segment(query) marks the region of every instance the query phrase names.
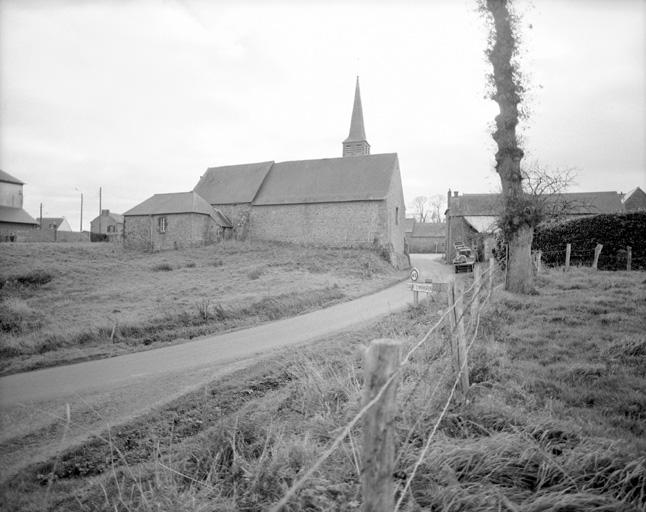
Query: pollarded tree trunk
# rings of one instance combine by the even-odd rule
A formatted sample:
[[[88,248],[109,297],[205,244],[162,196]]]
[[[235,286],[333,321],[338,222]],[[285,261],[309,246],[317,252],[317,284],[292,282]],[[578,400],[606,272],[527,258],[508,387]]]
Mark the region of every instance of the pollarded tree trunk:
[[[519,146],[516,133],[519,115],[518,106],[522,89],[516,67],[512,60],[517,50],[516,38],[513,28],[513,18],[508,8],[508,0],[486,0],[486,9],[493,17],[492,44],[488,51],[488,57],[493,66],[493,83],[494,89],[492,97],[499,105],[500,113],[496,118],[496,129],[493,135],[498,147],[496,155],[496,170],[501,179],[504,208],[501,223],[508,245],[508,260],[506,290],[523,294],[534,293],[531,253],[531,246],[533,235],[532,210],[523,190],[520,163],[524,155],[523,151]]]

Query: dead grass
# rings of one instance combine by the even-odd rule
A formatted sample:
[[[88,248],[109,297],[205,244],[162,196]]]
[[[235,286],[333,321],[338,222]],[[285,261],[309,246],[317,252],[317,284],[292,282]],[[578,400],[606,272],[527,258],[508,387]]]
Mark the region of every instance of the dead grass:
[[[445,417],[439,414],[453,384],[444,335],[435,336],[415,354],[402,372],[399,393],[397,468],[394,478],[401,489],[436,422],[440,420],[438,432],[404,499],[403,510],[574,512],[640,511],[646,509],[646,365],[644,343],[646,304],[643,273],[601,273],[575,269],[567,274],[552,270],[539,281],[539,296],[517,297],[503,293],[485,311],[482,320],[483,329],[469,356],[472,384],[468,405],[451,404]],[[2,485],[7,508],[13,510],[92,510],[143,511],[268,510],[318,457],[360,408],[363,379],[361,349],[374,338],[400,338],[408,347],[421,338],[446,304],[440,295],[416,308],[386,318],[364,331],[344,335],[275,356],[250,369],[233,374],[80,447],[66,451],[59,460],[33,466]],[[361,429],[357,426],[285,509],[357,511],[361,505]],[[623,321],[610,325],[602,320],[615,306],[626,315]],[[617,282],[629,293],[606,295]],[[593,311],[602,301],[609,311],[600,315]]]
[[[404,278],[406,273],[396,271],[371,251],[314,249],[288,245],[232,241],[204,248],[156,253],[132,252],[112,244],[2,244],[0,248],[2,261],[0,296],[0,375],[54,365],[116,355],[189,340],[197,336],[248,326],[326,306],[379,290]]]

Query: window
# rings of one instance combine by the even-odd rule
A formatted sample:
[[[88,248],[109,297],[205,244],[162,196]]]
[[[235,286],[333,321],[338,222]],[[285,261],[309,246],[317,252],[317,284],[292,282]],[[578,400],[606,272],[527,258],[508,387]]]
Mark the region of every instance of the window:
[[[110,233],[114,233],[115,231],[115,226],[113,225],[109,225],[107,228],[107,232]]]
[[[395,219],[396,225],[398,225],[399,213],[399,209],[397,206],[395,209]]]
[[[166,217],[159,217],[158,222],[159,232],[162,233],[166,233],[167,223]]]

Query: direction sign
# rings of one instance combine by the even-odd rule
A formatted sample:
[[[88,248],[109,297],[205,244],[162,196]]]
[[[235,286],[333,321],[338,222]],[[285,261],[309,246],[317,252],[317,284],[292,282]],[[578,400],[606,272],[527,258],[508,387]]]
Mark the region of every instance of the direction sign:
[[[429,293],[435,290],[432,283],[419,283],[411,282],[407,284],[407,290],[417,292],[424,292]]]

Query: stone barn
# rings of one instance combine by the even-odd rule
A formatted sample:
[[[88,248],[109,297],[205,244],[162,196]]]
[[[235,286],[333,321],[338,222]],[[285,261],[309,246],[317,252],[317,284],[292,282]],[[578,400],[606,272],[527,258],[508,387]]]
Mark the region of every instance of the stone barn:
[[[215,209],[205,200],[194,192],[157,194],[124,213],[124,245],[129,248],[153,251],[203,246],[218,242],[224,237],[224,230],[232,228],[231,224],[223,214]]]

